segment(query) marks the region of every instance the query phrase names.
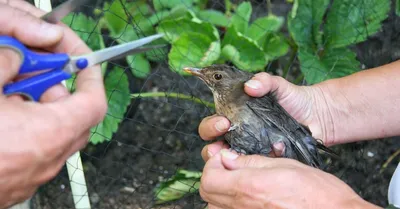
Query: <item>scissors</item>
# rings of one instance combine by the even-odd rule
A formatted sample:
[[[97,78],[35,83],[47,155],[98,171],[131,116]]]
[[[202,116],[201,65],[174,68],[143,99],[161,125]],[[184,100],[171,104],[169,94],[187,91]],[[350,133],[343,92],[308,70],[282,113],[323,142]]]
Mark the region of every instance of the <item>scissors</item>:
[[[9,48],[14,50],[20,55],[22,62],[20,66],[18,74],[22,75],[27,73],[31,73],[48,69],[51,69],[44,73],[30,77],[26,79],[5,85],[2,92],[6,95],[13,95],[18,94],[26,97],[28,100],[39,101],[42,94],[51,87],[59,83],[72,77],[73,74],[92,66],[108,61],[132,54],[139,53],[165,46],[163,45],[154,45],[146,47],[141,47],[144,45],[162,37],[163,37],[163,34],[157,34],[140,39],[100,50],[91,53],[78,56],[71,56],[65,53],[44,54],[35,52],[24,46],[21,42],[14,38],[9,36],[0,36],[0,48]],[[59,8],[53,13],[42,16],[50,19],[55,23],[63,17],[58,13],[68,14],[63,8],[74,8],[69,4],[72,2],[78,2],[75,0],[71,0],[58,7]]]

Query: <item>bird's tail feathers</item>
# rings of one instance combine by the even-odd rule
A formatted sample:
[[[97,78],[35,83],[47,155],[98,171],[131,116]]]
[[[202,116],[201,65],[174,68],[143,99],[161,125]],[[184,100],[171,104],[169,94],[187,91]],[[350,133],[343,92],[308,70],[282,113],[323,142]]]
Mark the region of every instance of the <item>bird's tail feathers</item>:
[[[329,156],[334,158],[337,159],[341,157],[336,153],[336,152],[329,148],[324,145],[322,145],[324,144],[318,141],[316,145],[317,148],[325,154],[329,155]]]
[[[294,140],[295,144],[294,145],[295,149],[294,149],[300,159],[299,160],[309,165],[320,168],[322,164],[322,160],[315,145],[315,141],[316,140],[311,137],[311,139],[308,135],[301,140]]]

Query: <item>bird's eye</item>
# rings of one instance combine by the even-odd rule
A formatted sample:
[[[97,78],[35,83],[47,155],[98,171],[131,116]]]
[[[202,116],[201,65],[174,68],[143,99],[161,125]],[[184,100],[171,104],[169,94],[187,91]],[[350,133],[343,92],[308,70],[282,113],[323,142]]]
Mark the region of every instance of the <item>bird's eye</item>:
[[[218,80],[222,79],[222,75],[217,73],[213,75],[214,79]]]

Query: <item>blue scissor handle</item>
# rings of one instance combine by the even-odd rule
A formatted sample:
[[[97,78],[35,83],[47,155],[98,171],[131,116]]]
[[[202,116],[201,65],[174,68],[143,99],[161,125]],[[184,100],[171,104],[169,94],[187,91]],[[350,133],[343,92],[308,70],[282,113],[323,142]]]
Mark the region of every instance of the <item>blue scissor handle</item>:
[[[55,70],[49,71],[17,82],[6,85],[2,88],[5,95],[19,94],[37,102],[41,99],[40,98],[45,91],[51,87],[63,81],[72,77],[72,74],[68,73],[61,68]]]
[[[69,55],[64,53],[52,54],[41,54],[31,51],[15,38],[8,36],[0,36],[0,48],[5,47],[13,49],[17,51],[20,55],[23,61],[20,67],[19,74],[22,74],[36,71],[41,70],[62,68],[65,64],[67,64],[70,59]]]

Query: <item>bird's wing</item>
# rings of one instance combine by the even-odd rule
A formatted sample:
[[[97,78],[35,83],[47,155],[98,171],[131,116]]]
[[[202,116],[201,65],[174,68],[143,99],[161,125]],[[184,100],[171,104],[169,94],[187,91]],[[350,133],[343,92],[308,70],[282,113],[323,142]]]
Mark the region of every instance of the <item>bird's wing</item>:
[[[261,118],[267,123],[271,124],[278,130],[288,138],[299,158],[310,165],[316,167],[320,167],[321,163],[319,156],[315,147],[316,145],[314,140],[308,140],[308,142],[305,142],[305,137],[311,137],[308,131],[302,126],[283,109],[275,99],[273,95],[270,94],[263,97],[257,98],[253,98],[246,102],[247,106],[257,115]]]

